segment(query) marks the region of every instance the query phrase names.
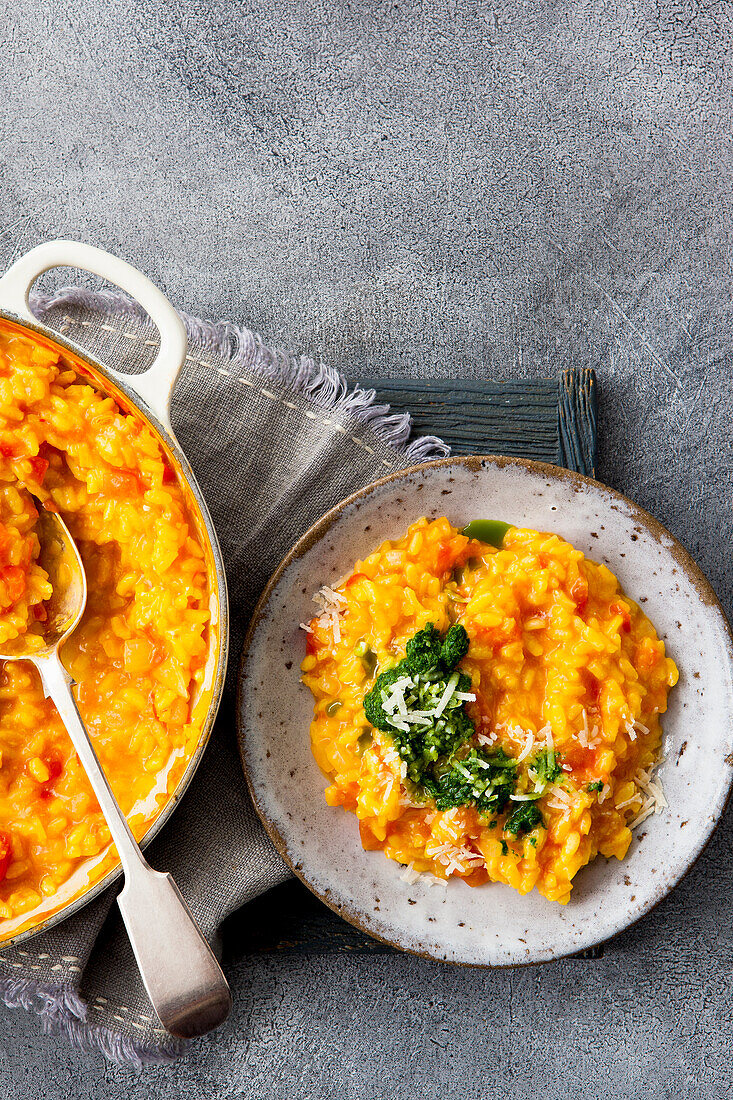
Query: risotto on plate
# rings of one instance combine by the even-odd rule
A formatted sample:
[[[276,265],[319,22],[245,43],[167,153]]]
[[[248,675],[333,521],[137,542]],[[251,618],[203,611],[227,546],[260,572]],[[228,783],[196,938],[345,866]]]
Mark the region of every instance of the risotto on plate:
[[[183,772],[200,732],[192,718],[191,695],[204,676],[209,618],[207,567],[204,552],[182,491],[155,435],[139,416],[124,411],[47,345],[9,328],[0,330],[0,652],[22,637],[23,646],[40,646],[50,584],[38,561],[39,543],[34,529],[40,507],[61,513],[78,545],[88,578],[88,600],[84,618],[62,651],[62,659],[75,680],[79,708],[116,795],[137,836],[142,836],[160,811]],[[87,859],[99,857],[85,884],[103,876],[115,862],[109,831],[52,701],[45,699],[36,670],[24,661],[0,666],[0,932],[53,897]]]
[[[364,849],[379,849],[403,866],[408,883],[424,872],[444,882],[453,875],[474,886],[495,880],[525,893],[534,887],[550,900],[567,903],[575,874],[597,855],[625,857],[634,827],[666,805],[661,787],[652,774],[661,752],[661,717],[679,673],[650,621],[605,565],[594,563],[558,535],[481,521],[460,530],[442,518],[417,520],[400,539],[385,542],[339,583],[317,593],[318,614],[304,626],[308,638],[301,676],[315,698],[310,740],[316,761],[327,778],[326,801],[356,814]]]

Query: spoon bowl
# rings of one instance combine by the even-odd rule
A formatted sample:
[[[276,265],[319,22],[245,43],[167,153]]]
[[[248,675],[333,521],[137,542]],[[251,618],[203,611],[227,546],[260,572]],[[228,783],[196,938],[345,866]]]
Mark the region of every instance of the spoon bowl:
[[[79,623],[86,607],[87,595],[86,575],[78,549],[64,521],[59,514],[40,507],[37,532],[40,543],[39,565],[47,572],[52,585],[52,595],[46,604],[47,616],[43,637],[48,647],[58,646],[70,635]]]
[[[118,901],[146,990],[162,1025],[176,1037],[187,1038],[201,1035],[222,1023],[231,1009],[231,993],[221,969],[171,876],[152,869],[145,859],[110,786],[80,714],[72,689],[73,680],[60,659],[59,650],[80,622],[86,606],[87,584],[83,563],[77,547],[62,517],[36,501],[39,512],[36,531],[40,542],[39,564],[47,573],[53,593],[46,603],[47,616],[42,630],[43,645],[30,645],[31,637],[37,644],[38,634],[22,634],[0,657],[2,661],[27,660],[33,663],[40,676],[45,695],[53,700],[87,775],[118,852],[126,879]]]
[[[47,617],[43,625],[43,646],[31,648],[28,643],[31,638],[37,640],[38,634],[25,634],[12,641],[7,651],[0,654],[0,660],[5,661],[46,657],[59,648],[80,622],[86,606],[87,594],[86,575],[79,552],[66,524],[59,514],[45,509],[40,502],[36,502],[38,509],[36,531],[40,544],[38,563],[46,572],[52,587],[52,594],[45,604]]]

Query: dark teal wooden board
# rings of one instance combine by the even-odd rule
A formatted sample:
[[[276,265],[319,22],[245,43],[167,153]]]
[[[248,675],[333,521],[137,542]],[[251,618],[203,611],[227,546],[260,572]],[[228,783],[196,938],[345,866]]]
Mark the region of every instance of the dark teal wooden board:
[[[514,382],[473,382],[449,380],[393,381],[385,379],[361,379],[361,384],[375,388],[380,401],[391,404],[395,411],[409,410],[413,416],[415,434],[438,435],[451,445],[454,454],[498,454],[537,459],[593,475],[595,466],[597,411],[596,384],[593,370],[579,369],[564,372],[555,379]],[[381,954],[392,950],[348,924],[317,900],[298,880],[291,880],[264,895],[229,918],[224,928],[225,943],[230,936],[240,950],[243,943],[253,952],[303,954],[346,952]],[[598,951],[584,953],[590,958]]]
[[[399,409],[407,409],[412,413],[415,435],[437,434],[449,443],[454,454],[498,454],[539,460],[567,467],[592,476],[595,468],[596,436],[596,385],[594,371],[584,368],[563,372],[558,379],[517,382],[450,380],[411,380],[361,379],[361,385],[375,388],[379,397]]]

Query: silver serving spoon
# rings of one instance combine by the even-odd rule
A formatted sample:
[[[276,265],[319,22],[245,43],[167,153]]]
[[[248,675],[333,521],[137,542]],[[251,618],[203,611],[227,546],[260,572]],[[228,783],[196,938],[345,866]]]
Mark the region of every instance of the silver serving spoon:
[[[69,734],[108,825],[124,871],[125,884],[117,899],[147,993],[163,1026],[176,1037],[187,1038],[203,1034],[221,1024],[229,1014],[232,1002],[228,984],[212,951],[195,922],[171,875],[153,870],[145,860],[105,776],[71,691],[72,679],[60,660],[59,649],[80,622],[87,599],[86,577],[79,552],[64,522],[57,514],[46,511],[39,502],[38,536],[41,544],[39,562],[48,574],[54,593],[46,605],[48,610],[43,649],[22,650],[23,638],[18,640],[18,648],[0,655],[0,661],[27,660],[33,663],[40,675],[45,695],[52,699]]]

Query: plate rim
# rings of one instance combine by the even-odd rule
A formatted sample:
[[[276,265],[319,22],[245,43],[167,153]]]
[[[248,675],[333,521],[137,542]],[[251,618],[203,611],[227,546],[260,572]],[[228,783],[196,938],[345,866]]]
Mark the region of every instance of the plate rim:
[[[707,823],[698,849],[679,874],[649,906],[609,934],[601,934],[576,950],[554,950],[546,957],[502,963],[450,958],[436,951],[405,945],[375,931],[364,921],[360,907],[353,908],[346,902],[338,904],[309,880],[301,865],[296,866],[288,853],[288,847],[282,835],[261,804],[251,778],[247,760],[247,738],[243,728],[245,679],[250,648],[271,596],[286,570],[325,537],[341,514],[354,503],[386,485],[422,471],[457,465],[476,472],[492,466],[498,469],[513,466],[562,482],[568,482],[579,491],[584,487],[600,489],[625,505],[659,543],[664,538],[670,541],[666,548],[691,581],[702,602],[719,614],[727,644],[729,658],[733,668],[733,630],[720,600],[711,583],[685,546],[657,519],[629,497],[596,478],[553,464],[523,458],[488,454],[455,455],[417,463],[386,475],[353,492],[328,509],[301,535],[282,559],[268,580],[253,610],[243,642],[237,673],[236,709],[237,739],[241,765],[253,805],[266,832],[281,857],[297,879],[330,910],[373,939],[404,953],[448,965],[484,969],[509,969],[547,964],[563,958],[577,956],[610,942],[654,911],[693,869],[713,837],[729,805],[733,791],[733,768],[729,773],[724,795],[712,818]]]

